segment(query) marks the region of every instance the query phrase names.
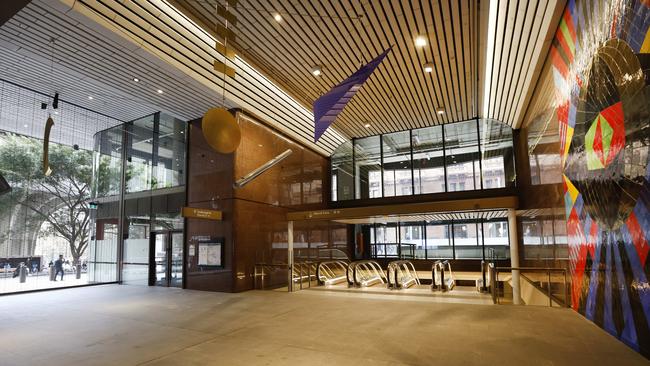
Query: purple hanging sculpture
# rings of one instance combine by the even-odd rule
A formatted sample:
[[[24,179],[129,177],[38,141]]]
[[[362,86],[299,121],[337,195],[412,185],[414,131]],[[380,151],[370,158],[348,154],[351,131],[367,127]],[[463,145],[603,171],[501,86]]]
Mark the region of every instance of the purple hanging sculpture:
[[[318,140],[335,119],[342,111],[346,105],[365,82],[385,57],[392,48],[386,50],[370,62],[362,67],[344,81],[334,87],[327,93],[323,95],[313,102],[313,106],[315,129],[314,143]]]

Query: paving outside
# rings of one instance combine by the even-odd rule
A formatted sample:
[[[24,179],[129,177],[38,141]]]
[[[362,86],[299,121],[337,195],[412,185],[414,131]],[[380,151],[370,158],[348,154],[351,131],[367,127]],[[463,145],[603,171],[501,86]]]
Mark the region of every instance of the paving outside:
[[[65,287],[76,286],[88,284],[87,277],[87,273],[82,273],[80,279],[76,279],[75,273],[71,272],[65,272],[63,281],[60,280],[60,274],[57,278],[57,281],[50,281],[48,273],[44,271],[38,274],[29,274],[23,283],[20,282],[19,277],[12,277],[11,273],[7,274],[3,273],[0,274],[0,294],[7,293],[29,291]]]
[[[629,365],[649,365],[648,361],[573,311],[559,308],[476,305],[430,301],[416,301],[407,296],[305,290],[291,294],[275,291],[252,291],[239,294],[228,294],[149,287],[106,285],[0,297],[0,365],[17,365],[386,365]]]

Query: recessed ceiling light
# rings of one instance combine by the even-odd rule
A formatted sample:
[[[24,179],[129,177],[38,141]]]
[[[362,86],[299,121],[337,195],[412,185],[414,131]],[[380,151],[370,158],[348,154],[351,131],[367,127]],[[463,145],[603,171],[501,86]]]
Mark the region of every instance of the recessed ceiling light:
[[[315,76],[320,76],[322,72],[322,71],[320,66],[314,66],[313,68],[312,66],[311,73]]]
[[[57,115],[60,113],[58,111],[54,111],[54,114]]]
[[[433,63],[428,63],[424,64],[423,68],[426,73],[430,73],[432,72],[434,67]]]
[[[426,36],[422,35],[418,35],[415,39],[415,46],[418,47],[423,47],[427,45],[427,40]]]
[[[437,112],[439,115],[443,115],[445,112],[444,108],[440,107],[438,109],[437,107]]]
[[[91,96],[88,96],[89,101],[90,100],[91,100],[95,99]]]
[[[139,79],[136,77],[135,76],[132,80],[135,82],[139,82]]]
[[[274,16],[275,21],[277,22],[281,22],[283,20],[282,16],[278,13],[275,13]]]
[[[28,124],[24,124],[24,127],[27,128],[28,126]]]
[[[163,94],[163,90],[159,89],[157,91],[158,94]]]
[[[363,126],[366,128],[370,128],[371,126],[371,124],[369,123],[367,123]]]

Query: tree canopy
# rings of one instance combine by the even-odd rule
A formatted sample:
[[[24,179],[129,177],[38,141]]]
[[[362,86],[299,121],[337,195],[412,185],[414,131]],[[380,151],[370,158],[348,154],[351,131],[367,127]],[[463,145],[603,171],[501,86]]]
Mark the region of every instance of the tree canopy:
[[[92,175],[92,152],[85,150],[76,150],[69,146],[51,143],[49,149],[49,162],[52,172],[48,177],[44,175],[42,169],[42,140],[8,133],[0,133],[0,171],[12,187],[12,191],[0,198],[0,211],[5,212],[21,207],[27,208],[31,219],[41,223],[46,222],[49,233],[63,238],[68,241],[72,255],[77,262],[88,246],[89,218],[87,199],[89,198]]]

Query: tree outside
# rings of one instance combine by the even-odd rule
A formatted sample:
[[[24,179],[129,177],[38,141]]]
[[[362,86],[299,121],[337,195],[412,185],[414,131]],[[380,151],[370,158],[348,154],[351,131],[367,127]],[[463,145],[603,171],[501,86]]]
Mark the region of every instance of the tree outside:
[[[69,248],[69,252],[75,263],[80,263],[88,246],[90,218],[87,201],[90,196],[90,187],[92,175],[92,152],[85,150],[76,150],[69,146],[49,143],[49,160],[52,171],[51,176],[44,176],[42,168],[42,140],[3,132],[0,136],[0,171],[12,187],[12,191],[0,197],[0,256],[33,256],[37,238],[52,236],[64,239]]]

